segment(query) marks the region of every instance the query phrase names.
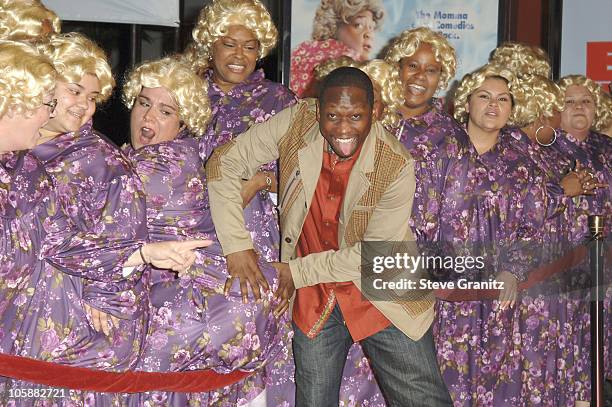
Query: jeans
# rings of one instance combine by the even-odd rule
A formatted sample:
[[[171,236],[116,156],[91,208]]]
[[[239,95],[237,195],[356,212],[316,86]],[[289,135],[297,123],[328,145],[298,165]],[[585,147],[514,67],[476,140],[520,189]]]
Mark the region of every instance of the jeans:
[[[437,362],[431,329],[418,341],[413,341],[393,325],[361,341],[362,348],[368,359],[388,407],[434,406],[452,406],[448,391],[442,379]],[[348,352],[353,342],[337,303],[334,310],[317,336],[311,340],[294,324],[293,350],[296,368],[295,378],[296,384],[296,407],[338,407],[342,374]]]

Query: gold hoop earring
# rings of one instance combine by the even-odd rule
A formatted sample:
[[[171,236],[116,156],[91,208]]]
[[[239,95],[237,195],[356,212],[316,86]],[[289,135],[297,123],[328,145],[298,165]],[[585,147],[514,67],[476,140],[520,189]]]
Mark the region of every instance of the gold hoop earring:
[[[536,142],[540,145],[546,147],[550,146],[555,143],[556,140],[558,135],[556,129],[549,125],[542,125],[536,129],[535,136]],[[541,142],[538,138],[538,132],[545,128],[546,127],[550,127],[553,131],[554,137],[552,141],[550,143],[546,144]]]

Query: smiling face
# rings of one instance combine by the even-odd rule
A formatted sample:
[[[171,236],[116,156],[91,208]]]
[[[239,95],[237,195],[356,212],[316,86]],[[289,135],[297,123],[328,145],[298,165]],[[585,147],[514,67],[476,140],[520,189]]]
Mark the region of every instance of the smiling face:
[[[230,90],[235,86],[245,81],[248,77],[255,69],[259,53],[259,42],[253,32],[242,25],[230,25],[227,30],[227,34],[214,42],[212,49],[212,58],[213,80],[222,90],[226,92]]]
[[[8,111],[4,116],[0,118],[0,128],[2,132],[2,137],[0,140],[0,153],[11,151],[17,151],[30,149],[36,146],[41,136],[40,130],[49,120],[52,109],[48,106],[44,104],[34,110],[20,113],[13,111]],[[50,104],[52,100],[51,95],[44,96],[44,103]]]
[[[441,63],[437,62],[431,45],[422,43],[413,55],[400,59],[400,78],[403,86],[405,103],[404,106],[404,113],[410,117],[422,114],[429,108],[430,101],[433,97],[438,87],[442,71],[442,67]]]
[[[474,91],[469,97],[465,107],[469,114],[468,125],[468,131],[475,128],[484,132],[497,132],[506,125],[510,116],[512,109],[512,99],[506,81],[500,78],[491,77],[484,80],[481,86]]]
[[[367,10],[363,10],[354,16],[347,19],[349,23],[339,22],[336,32],[336,38],[352,49],[357,53],[359,62],[368,60],[374,41],[374,32],[376,25],[371,11]]]
[[[594,120],[596,111],[595,100],[592,94],[586,87],[578,85],[570,85],[565,92],[565,108],[561,115],[561,127],[567,132],[578,137],[587,137]]]
[[[179,108],[168,90],[164,87],[150,88],[143,87],[135,101],[131,111],[130,122],[131,143],[133,148],[137,150],[146,145],[150,145],[172,140],[176,138],[178,134],[182,129],[178,113]]]
[[[91,74],[85,74],[81,80],[77,83],[70,83],[62,81],[58,81],[56,85],[54,97],[57,101],[57,105],[52,119],[45,125],[44,130],[46,134],[59,134],[76,131],[91,119],[96,109],[96,101],[100,93],[100,83],[97,77]]]
[[[321,134],[340,158],[350,158],[364,142],[370,131],[373,116],[372,107],[368,102],[366,91],[360,88],[351,86],[336,86],[327,88],[321,97],[317,111],[317,117]]]

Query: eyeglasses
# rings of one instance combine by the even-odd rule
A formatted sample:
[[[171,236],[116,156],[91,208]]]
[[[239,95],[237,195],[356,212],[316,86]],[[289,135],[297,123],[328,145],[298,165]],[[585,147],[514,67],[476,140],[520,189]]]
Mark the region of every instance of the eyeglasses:
[[[58,102],[57,99],[53,99],[50,101],[42,104],[49,107],[50,113],[53,113],[56,107]]]

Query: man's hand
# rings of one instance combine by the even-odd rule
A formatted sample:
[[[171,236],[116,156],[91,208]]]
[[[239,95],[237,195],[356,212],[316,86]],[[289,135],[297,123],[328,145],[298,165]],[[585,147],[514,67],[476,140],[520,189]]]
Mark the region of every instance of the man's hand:
[[[274,294],[274,299],[281,301],[274,311],[274,315],[277,319],[284,314],[289,308],[289,302],[295,291],[295,287],[289,265],[286,263],[271,263],[272,266],[275,267],[279,274],[279,285]]]
[[[516,277],[512,274],[506,271],[499,273],[496,277],[497,282],[503,282],[503,288],[500,293],[499,298],[500,303],[499,308],[500,311],[504,311],[509,307],[514,307],[518,294],[518,281]]]
[[[110,336],[111,329],[115,328],[119,328],[119,319],[116,317],[92,307],[87,304],[83,304],[84,310],[89,316],[93,326],[95,330],[99,332],[103,332],[105,335]]]
[[[257,256],[253,249],[250,249],[226,255],[228,272],[230,276],[226,282],[224,292],[226,296],[229,294],[234,279],[238,278],[239,280],[243,303],[248,303],[248,289],[247,282],[250,287],[256,300],[261,300],[260,290],[268,291],[269,287],[268,283],[257,264]]]

